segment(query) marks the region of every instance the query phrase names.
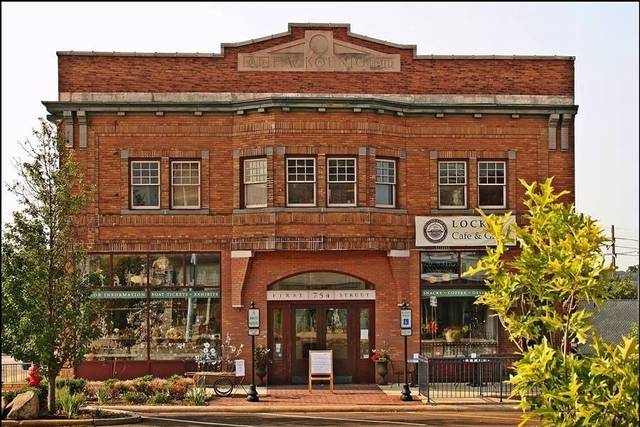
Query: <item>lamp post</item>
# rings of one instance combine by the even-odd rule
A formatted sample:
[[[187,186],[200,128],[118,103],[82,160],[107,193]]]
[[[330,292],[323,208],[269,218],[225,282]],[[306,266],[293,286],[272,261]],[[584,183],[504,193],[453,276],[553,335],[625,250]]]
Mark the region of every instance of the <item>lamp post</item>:
[[[260,322],[259,309],[255,307],[255,304],[252,300],[248,313],[248,332],[252,339],[251,352],[251,361],[252,367],[251,374],[251,382],[246,400],[250,402],[258,402],[259,400],[258,394],[254,383],[255,373],[255,336],[259,335],[259,326]]]
[[[403,301],[400,308],[401,336],[404,336],[404,382],[403,389],[401,393],[401,401],[412,401],[411,393],[408,382],[407,369],[408,371],[407,360],[407,337],[412,334],[411,323],[411,310],[407,302]]]

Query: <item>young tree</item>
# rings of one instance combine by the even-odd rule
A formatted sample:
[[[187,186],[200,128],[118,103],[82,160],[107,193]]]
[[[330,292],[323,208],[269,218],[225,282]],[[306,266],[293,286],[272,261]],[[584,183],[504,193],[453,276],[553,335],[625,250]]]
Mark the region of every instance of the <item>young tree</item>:
[[[590,301],[599,306],[608,296],[609,289],[600,277],[612,269],[605,264],[600,248],[605,239],[603,232],[590,217],[576,213],[573,205],[566,206],[557,200],[568,192],[554,193],[551,178],[541,185],[520,181],[527,191],[525,226],[512,225],[512,233],[504,233],[509,216],[482,215],[497,243],[496,247],[488,249],[488,255],[465,274],[485,273],[489,291],[478,298],[476,303],[485,304],[493,310],[524,357],[515,366],[517,374],[510,380],[514,386],[513,395],[521,397],[521,407],[525,413],[523,424],[532,417],[539,417],[545,425],[564,426],[609,426],[636,425],[638,410],[638,340],[624,337],[622,344],[616,347],[603,344],[593,332],[588,321],[590,314],[580,307],[579,302]],[[522,252],[509,262],[505,256],[508,237],[514,236]],[[584,344],[588,341],[593,345],[596,354],[582,357],[572,352],[572,343]]]
[[[3,305],[2,336],[3,351],[20,360],[32,361],[39,366],[48,383],[48,410],[55,412],[55,379],[65,364],[74,365],[81,361],[90,342],[96,335],[98,330],[95,326],[97,310],[90,298],[91,288],[84,269],[85,252],[80,240],[76,219],[87,201],[89,193],[71,151],[66,149],[62,137],[58,135],[56,126],[41,119],[39,130],[34,130],[35,142],[25,141],[24,150],[29,159],[17,164],[18,180],[7,187],[17,196],[21,209],[13,214],[12,222],[8,223],[3,231],[2,260],[2,301]]]

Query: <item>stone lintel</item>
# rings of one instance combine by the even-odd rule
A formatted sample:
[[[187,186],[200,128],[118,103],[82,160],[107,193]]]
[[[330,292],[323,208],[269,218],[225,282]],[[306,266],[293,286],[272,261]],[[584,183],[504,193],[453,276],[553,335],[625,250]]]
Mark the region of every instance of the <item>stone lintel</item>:
[[[253,257],[253,251],[249,250],[234,250],[232,251],[231,252],[231,258],[249,258]]]
[[[401,257],[405,258],[410,256],[410,250],[389,250],[387,254],[388,257]]]

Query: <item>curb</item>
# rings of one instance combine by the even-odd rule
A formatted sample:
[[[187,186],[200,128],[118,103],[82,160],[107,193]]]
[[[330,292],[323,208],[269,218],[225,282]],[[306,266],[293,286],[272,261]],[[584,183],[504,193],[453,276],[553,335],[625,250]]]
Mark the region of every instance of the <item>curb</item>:
[[[479,403],[475,404],[417,404],[365,405],[273,405],[263,406],[259,404],[253,405],[219,406],[131,406],[126,409],[139,415],[151,414],[195,414],[218,413],[268,413],[281,412],[294,413],[317,412],[425,412],[454,411],[458,412],[471,411],[520,411],[517,406],[509,403],[495,404]],[[122,409],[122,406],[112,406],[104,409]]]
[[[79,425],[100,426],[123,425],[133,424],[142,422],[142,417],[129,411],[116,409],[101,408],[101,411],[125,415],[123,417],[113,418],[107,418],[75,419],[43,419],[21,420],[12,420],[2,419],[2,426],[74,426]],[[86,409],[93,409],[95,408],[89,407]]]

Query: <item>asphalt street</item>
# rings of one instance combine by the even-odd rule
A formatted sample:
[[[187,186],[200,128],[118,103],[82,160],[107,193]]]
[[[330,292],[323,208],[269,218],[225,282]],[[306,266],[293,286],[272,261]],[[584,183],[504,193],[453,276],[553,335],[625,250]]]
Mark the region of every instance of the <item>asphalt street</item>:
[[[217,426],[240,427],[267,426],[369,426],[440,426],[455,427],[478,426],[516,426],[520,421],[520,413],[509,411],[441,411],[434,410],[433,412],[404,412],[382,413],[362,412],[344,413],[263,413],[241,414],[224,413],[195,415],[171,414],[145,414],[142,426]]]

